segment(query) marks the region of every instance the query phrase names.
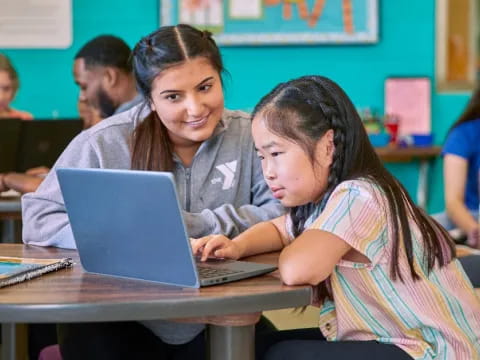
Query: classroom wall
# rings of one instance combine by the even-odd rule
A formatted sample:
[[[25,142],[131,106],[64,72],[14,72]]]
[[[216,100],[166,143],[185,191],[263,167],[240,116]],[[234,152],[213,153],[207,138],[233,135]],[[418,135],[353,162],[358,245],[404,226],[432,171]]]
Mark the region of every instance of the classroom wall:
[[[270,90],[276,83],[304,74],[321,74],[333,78],[344,88],[358,108],[371,107],[382,112],[384,104],[383,93],[384,80],[390,76],[429,76],[434,86],[435,38],[435,0],[405,0],[401,1],[379,0],[379,21],[380,41],[373,45],[345,45],[226,47],[222,48],[226,66],[231,75],[231,80],[227,80],[226,103],[229,108],[251,110],[260,97]],[[73,4],[73,29],[74,39],[71,47],[64,50],[28,50],[0,49],[12,58],[21,76],[21,89],[14,104],[17,108],[31,111],[37,118],[52,117],[68,117],[77,115],[76,106],[77,89],[73,81],[71,66],[75,52],[87,41],[100,33],[109,33],[122,37],[132,46],[143,36],[154,30],[158,26],[159,0],[144,0],[137,2],[126,0],[75,0]],[[436,143],[441,144],[449,127],[461,111],[468,99],[469,93],[451,94],[438,94],[434,90],[432,100],[432,125]],[[443,210],[443,188],[441,161],[435,160],[429,180],[430,186],[428,207],[429,213]],[[414,196],[418,174],[418,164],[395,164],[387,166],[401,181]]]

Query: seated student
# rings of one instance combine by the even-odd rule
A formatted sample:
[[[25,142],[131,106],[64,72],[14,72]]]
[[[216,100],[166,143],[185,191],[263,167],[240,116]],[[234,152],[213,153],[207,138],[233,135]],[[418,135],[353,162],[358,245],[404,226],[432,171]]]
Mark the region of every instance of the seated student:
[[[432,216],[448,230],[459,228],[467,235],[467,244],[473,247],[480,248],[479,203],[480,148],[477,143],[480,135],[480,87],[472,95],[463,113],[449,130],[442,152],[444,165],[444,188],[446,208],[446,212]]]
[[[30,113],[13,109],[10,105],[14,98],[19,87],[19,79],[16,71],[9,59],[4,55],[0,53],[0,118],[18,118],[24,120],[30,120],[34,118]]]
[[[146,100],[143,104],[111,117],[76,137],[57,161],[55,167],[68,167],[130,169],[153,171],[171,171],[174,175],[186,225],[190,236],[198,237],[216,233],[234,236],[256,223],[276,217],[284,212],[283,207],[271,194],[261,174],[261,165],[256,156],[250,131],[250,116],[240,111],[225,110],[222,80],[223,64],[219,50],[210,33],[200,31],[188,25],[162,27],[139,41],[133,52],[133,68],[139,89]],[[139,322],[70,324],[59,325],[59,342],[64,359],[168,358],[188,358],[203,359],[205,353],[204,324],[188,324],[156,320]],[[23,221],[23,239],[26,244],[71,248],[75,245],[55,171],[51,171],[36,192],[26,194],[22,199]],[[257,327],[266,325],[264,320]]]
[[[259,253],[280,250],[279,269],[282,280],[288,285],[311,284],[317,288],[316,300],[320,303],[319,331],[314,329],[272,335],[259,342],[261,348],[280,342],[269,349],[264,359],[390,359],[480,359],[480,302],[455,255],[454,245],[446,231],[417,208],[404,188],[383,166],[370,143],[361,121],[351,101],[339,86],[327,78],[316,76],[306,76],[279,85],[261,100],[254,110],[252,126],[253,137],[265,179],[276,198],[291,209],[289,214],[254,226],[231,240],[221,235],[214,235],[192,241],[193,250],[205,259],[209,255],[235,259]]]
[[[80,89],[79,97],[81,101],[85,101],[99,111],[101,118],[106,118],[127,110],[143,101],[143,97],[137,93],[135,79],[132,71],[131,54],[131,48],[121,39],[111,35],[100,35],[87,42],[76,54],[74,59],[73,72],[75,81]]]
[[[44,166],[28,169],[25,173],[12,172],[8,173],[0,174],[0,192],[10,190],[14,190],[20,193],[34,192],[38,187],[46,176],[50,169]],[[97,110],[87,104],[86,101],[79,100],[77,105],[80,117],[83,121],[85,130],[102,120]]]
[[[96,37],[85,44],[76,54],[74,59],[73,70],[75,81],[80,88],[78,107],[79,113],[84,122],[84,129],[88,128],[99,122],[103,118],[125,111],[138,104],[142,101],[142,97],[138,94],[135,85],[135,80],[132,72],[131,55],[131,49],[122,39],[109,35],[102,35]],[[16,173],[0,174],[0,192],[12,189],[22,193],[32,192],[36,190],[50,169],[43,167],[28,170],[24,173]],[[1,115],[2,93],[5,99],[13,99],[14,91],[18,86],[18,79],[15,71],[6,58],[4,58],[6,62],[4,66],[8,70],[9,78],[5,74],[5,79],[11,78],[8,88],[10,92],[6,91],[0,92],[0,113]],[[2,60],[0,56],[0,91],[2,88]],[[5,90],[8,85],[5,81]],[[9,94],[13,96],[4,96]]]

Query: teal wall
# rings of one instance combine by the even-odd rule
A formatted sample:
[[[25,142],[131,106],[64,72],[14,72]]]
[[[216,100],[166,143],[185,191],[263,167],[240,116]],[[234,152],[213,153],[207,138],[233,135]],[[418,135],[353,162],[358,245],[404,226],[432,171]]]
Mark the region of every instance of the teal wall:
[[[231,75],[231,81],[227,81],[226,99],[228,107],[251,110],[258,99],[280,81],[305,74],[321,74],[332,78],[338,82],[351,97],[355,105],[360,108],[369,106],[383,112],[383,81],[390,76],[429,76],[434,86],[435,38],[435,0],[380,0],[379,25],[380,41],[373,45],[229,47],[222,48],[226,66]],[[110,33],[122,37],[132,46],[143,36],[158,27],[159,0],[144,0],[137,2],[126,0],[73,0],[73,26],[74,40],[72,46],[65,50],[24,50],[2,49],[14,61],[21,78],[21,89],[14,104],[17,108],[31,111],[36,118],[49,117],[53,114],[63,117],[76,116],[76,103],[77,89],[73,82],[71,67],[74,54],[87,41],[100,33]],[[434,90],[432,101],[432,125],[436,143],[441,144],[448,128],[462,109],[468,99],[469,94],[437,94]],[[442,179],[441,161],[436,160],[431,171],[428,210],[434,212],[443,210]],[[414,196],[418,172],[418,164],[396,164],[388,166]]]

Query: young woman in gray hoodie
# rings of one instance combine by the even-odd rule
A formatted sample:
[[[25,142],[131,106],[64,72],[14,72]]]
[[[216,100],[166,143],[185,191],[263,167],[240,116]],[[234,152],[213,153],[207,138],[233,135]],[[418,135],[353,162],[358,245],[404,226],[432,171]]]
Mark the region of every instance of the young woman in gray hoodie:
[[[219,50],[209,32],[201,31],[187,25],[163,27],[140,40],[133,51],[133,66],[138,88],[147,101],[126,112],[110,117],[76,137],[60,157],[54,167],[71,167],[171,171],[174,175],[186,225],[191,237],[200,237],[218,232],[232,238],[255,223],[275,218],[283,212],[283,208],[274,198],[263,179],[261,165],[255,151],[250,131],[250,115],[239,111],[225,110],[221,75],[224,70]],[[203,358],[203,324],[182,324],[159,320],[139,323],[101,324],[67,324],[60,327],[60,346],[65,359],[78,358],[173,358]],[[23,239],[26,244],[76,248],[55,172],[51,171],[37,191],[23,196],[22,203],[24,228]]]

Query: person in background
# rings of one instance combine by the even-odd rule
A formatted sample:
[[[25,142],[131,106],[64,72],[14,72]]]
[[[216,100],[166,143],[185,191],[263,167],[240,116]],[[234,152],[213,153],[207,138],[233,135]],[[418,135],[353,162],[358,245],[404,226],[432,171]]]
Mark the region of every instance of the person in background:
[[[0,172],[0,192],[11,190],[14,190],[22,194],[35,191],[42,182],[50,169],[44,166],[29,169],[24,173],[11,172],[2,174]],[[85,101],[79,100],[77,106],[79,115],[82,120],[84,125],[84,130],[94,125],[102,120],[98,111],[92,107]]]
[[[7,56],[0,54],[0,118],[18,118],[24,120],[32,120],[33,116],[30,113],[13,109],[10,105],[14,98],[19,88],[19,81],[18,74]]]
[[[101,35],[88,42],[76,53],[73,68],[74,80],[80,89],[79,98],[81,102],[85,101],[94,108],[98,110],[101,118],[106,118],[127,110],[142,101],[142,96],[137,93],[135,80],[132,71],[131,54],[131,50],[127,44],[120,38],[110,35]]]
[[[432,215],[436,220],[449,231],[457,227],[467,235],[467,244],[476,248],[480,248],[479,206],[479,194],[480,148],[479,144],[480,128],[480,88],[477,88],[472,95],[464,111],[450,129],[442,150],[444,169],[444,189],[446,209],[444,213]]]
[[[336,83],[322,76],[305,76],[279,85],[263,98],[253,111],[252,132],[257,153],[261,161],[265,180],[274,194],[291,212],[276,219],[255,225],[231,240],[220,234],[192,240],[193,254],[200,254],[203,260],[210,256],[235,259],[260,253],[280,250],[279,269],[281,278],[286,285],[309,284],[316,287],[316,300],[321,307],[319,314],[319,329],[304,329],[297,332],[273,333],[258,342],[259,347],[270,347],[264,359],[273,360],[355,359],[360,360],[454,359],[467,360],[480,359],[480,301],[455,255],[455,247],[447,231],[416,206],[402,185],[385,169],[370,143],[362,122],[349,98]]]
[[[128,111],[112,116],[80,134],[72,141],[56,163],[55,167],[126,169],[149,171],[168,171],[173,172],[184,219],[190,237],[198,237],[216,233],[234,236],[256,223],[276,217],[285,211],[269,190],[261,174],[261,164],[256,156],[250,131],[250,115],[243,112],[225,109],[222,76],[224,69],[220,52],[210,33],[185,25],[162,27],[139,41],[133,52],[133,66],[138,88],[146,101]],[[66,324],[59,325],[59,344],[64,359],[203,359],[205,355],[205,325],[159,320],[137,322]],[[23,241],[27,244],[68,248],[76,248],[55,170],[50,172],[35,193],[28,193],[22,197],[23,226]],[[264,318],[257,326],[258,333],[271,328]]]
[[[78,51],[74,58],[73,71],[76,84],[80,87],[80,91],[77,104],[79,115],[83,121],[85,130],[102,120],[101,119],[129,109],[141,102],[142,97],[136,93],[135,80],[132,73],[131,57],[131,49],[122,39],[109,35],[101,35],[88,42]],[[0,192],[12,189],[21,193],[34,192],[42,182],[49,170],[47,167],[38,167],[22,173],[13,172],[5,174],[0,174]],[[14,78],[18,80],[15,73]]]

